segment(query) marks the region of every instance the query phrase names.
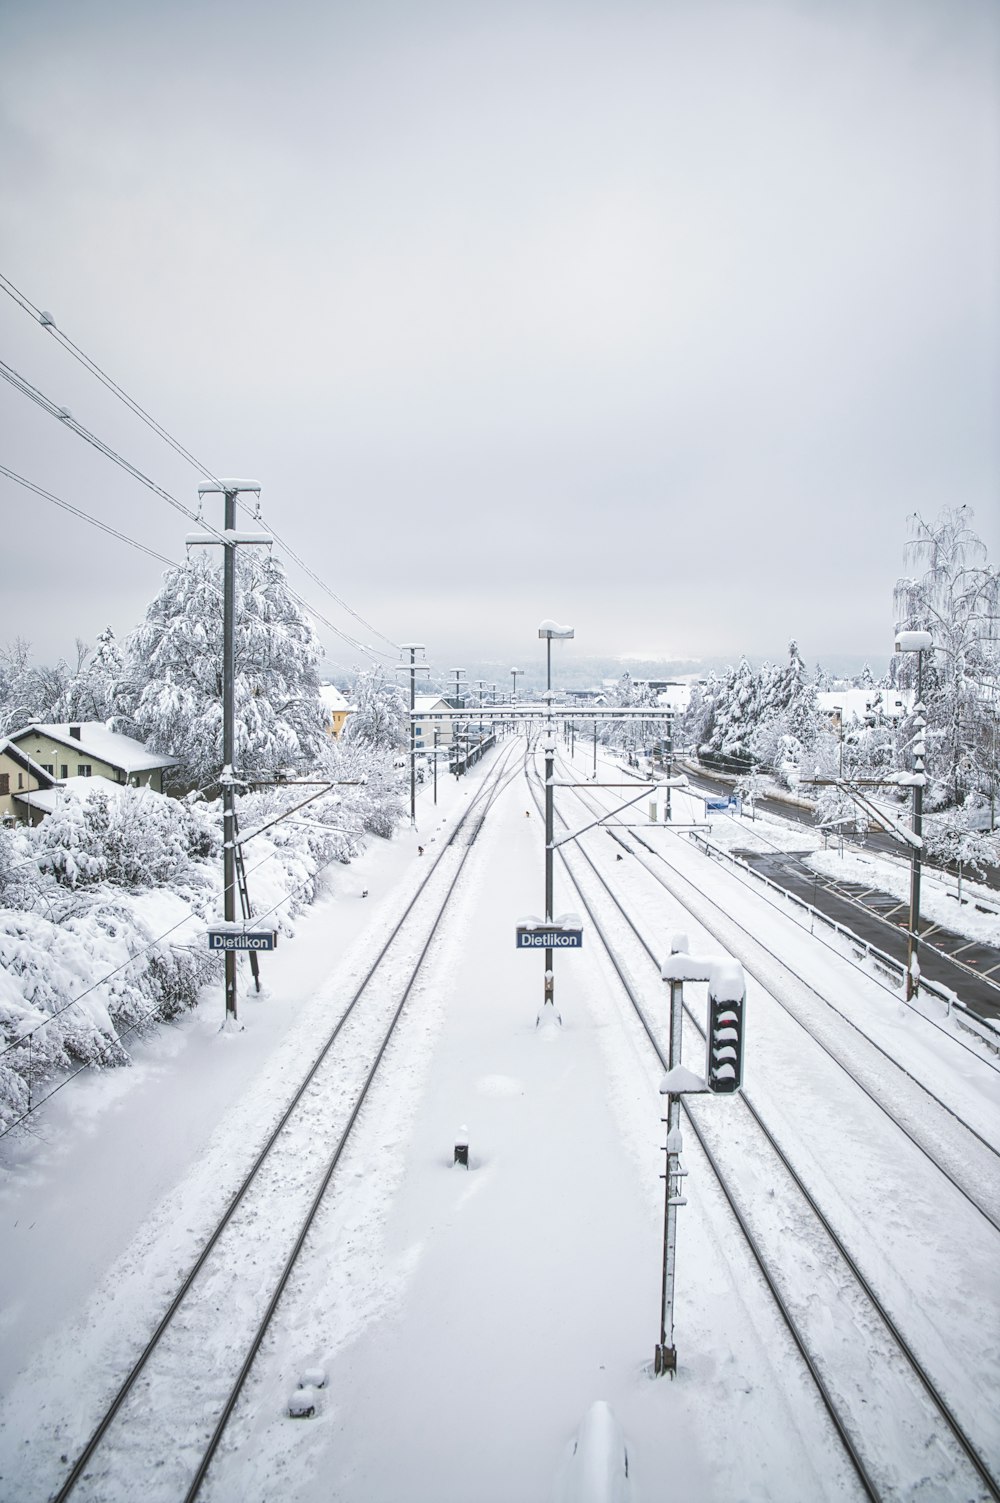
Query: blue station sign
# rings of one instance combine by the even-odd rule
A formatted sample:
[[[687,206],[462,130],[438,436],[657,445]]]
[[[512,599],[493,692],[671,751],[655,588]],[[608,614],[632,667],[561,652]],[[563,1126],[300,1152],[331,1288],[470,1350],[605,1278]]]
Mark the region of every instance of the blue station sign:
[[[517,926],[516,931],[516,949],[533,949],[582,948],[583,929],[552,927],[539,927]]]
[[[238,951],[272,951],[276,948],[277,938],[277,931],[255,931],[216,930],[208,932],[209,949],[215,952]]]

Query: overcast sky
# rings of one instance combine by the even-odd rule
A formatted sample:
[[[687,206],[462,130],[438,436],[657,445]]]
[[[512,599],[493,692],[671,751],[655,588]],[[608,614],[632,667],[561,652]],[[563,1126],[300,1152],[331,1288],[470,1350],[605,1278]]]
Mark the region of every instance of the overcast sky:
[[[1000,7],[992,0],[507,0],[225,3],[220,0],[6,0],[0,7],[0,270],[215,473],[258,478],[265,516],[336,592],[395,642],[424,641],[431,661],[537,657],[543,616],[574,624],[577,652],[692,658],[783,653],[794,635],[808,661],[888,654],[907,515],[967,503],[996,564],[1000,555]],[[26,636],[43,659],[64,656],[109,623],[123,637],[157,590],[162,566],[1,479],[0,641]],[[2,382],[3,464],[178,560],[189,523]],[[158,442],[9,299],[0,295],[1,357],[174,495],[193,505],[199,475]],[[337,626],[374,640],[294,568],[292,580]]]

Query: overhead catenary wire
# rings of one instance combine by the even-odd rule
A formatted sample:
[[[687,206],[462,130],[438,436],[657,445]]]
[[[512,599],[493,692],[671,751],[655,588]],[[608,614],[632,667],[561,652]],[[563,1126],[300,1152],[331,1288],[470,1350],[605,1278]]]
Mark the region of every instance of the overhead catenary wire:
[[[48,413],[73,431],[128,474],[193,522],[204,528],[219,544],[226,544],[225,533],[206,521],[195,511],[158,484],[78,422],[66,408],[61,407],[0,359],[0,376]],[[286,583],[289,595],[308,613],[344,642],[367,657],[389,657],[385,652],[366,644],[337,626]]]
[[[218,476],[179,441],[59,328],[50,314],[38,308],[0,271],[0,288],[41,326],[109,391],[176,453],[206,478],[217,484],[222,484]],[[321,589],[370,633],[398,652],[399,645],[375,627],[331,588],[272,527],[268,527],[277,544]],[[377,650],[357,641],[328,623],[323,622],[347,643],[369,654]],[[18,376],[16,383],[24,393],[50,410],[40,393]],[[54,414],[76,426],[62,408]],[[314,612],[318,619],[324,619]]]
[[[107,534],[146,554],[156,560],[170,566],[174,566],[176,561],[122,532],[43,488],[0,463],[0,473],[4,476]]]
[[[91,445],[130,475],[193,522],[198,523],[222,545],[226,542],[224,532],[198,517],[198,513],[176,498],[78,422],[67,409],[61,407],[4,362],[0,360],[0,376]],[[288,593],[307,612],[348,645],[368,657],[389,655],[362,642],[337,626],[288,585]]]

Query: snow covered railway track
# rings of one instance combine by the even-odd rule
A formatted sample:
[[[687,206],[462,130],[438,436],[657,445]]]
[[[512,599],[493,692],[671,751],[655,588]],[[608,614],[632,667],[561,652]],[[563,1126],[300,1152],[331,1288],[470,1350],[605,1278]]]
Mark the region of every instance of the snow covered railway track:
[[[340,1016],[337,1023],[176,1292],[157,1327],[85,1442],[66,1433],[73,1421],[64,1421],[58,1440],[65,1453],[81,1446],[73,1467],[52,1496],[55,1503],[70,1499],[131,1503],[140,1476],[145,1503],[190,1503],[198,1496],[278,1306],[445,914],[486,814],[497,796],[521,770],[509,751],[476,794]],[[218,1364],[220,1324],[230,1361]]]
[[[637,857],[640,867],[743,965],[777,1007],[850,1077],[859,1090],[936,1166],[942,1175],[1000,1232],[1000,1151],[997,1146],[854,1022],[832,999],[723,907],[639,838],[634,842],[642,848]]]
[[[810,1190],[803,1174],[801,1142],[791,1154],[744,1090],[739,1102],[725,1103],[725,1116],[690,1104],[686,1117],[835,1427],[868,1498],[909,1497],[928,1487],[930,1496],[1000,1499],[1000,1487],[985,1457],[1000,1450],[996,1428],[967,1377],[968,1351],[944,1352],[949,1336],[912,1307],[920,1301],[893,1267],[892,1247],[883,1256],[866,1242],[863,1220],[851,1228],[865,1245],[866,1259],[909,1318],[909,1340],[832,1223],[845,1217],[843,1198],[828,1184]],[[654,966],[656,991],[662,990],[655,952],[587,852],[563,850],[566,868],[659,1063],[667,1068],[666,1047],[642,1002],[633,977]],[[688,1008],[687,1032],[704,1033]],[[825,1213],[818,1200],[830,1199],[837,1215]],[[935,1361],[938,1377],[930,1377],[928,1356]]]
[[[682,910],[739,962],[772,1002],[824,1053],[836,1062],[874,1106],[894,1123],[897,1129],[933,1163],[944,1178],[980,1212],[996,1231],[1000,1231],[1000,1152],[996,1144],[864,1031],[829,994],[824,993],[739,919],[630,828],[625,839],[610,825],[607,832],[635,858],[640,869],[675,901]],[[576,795],[591,814],[600,805],[577,788]],[[995,1074],[988,1061],[981,1068]]]

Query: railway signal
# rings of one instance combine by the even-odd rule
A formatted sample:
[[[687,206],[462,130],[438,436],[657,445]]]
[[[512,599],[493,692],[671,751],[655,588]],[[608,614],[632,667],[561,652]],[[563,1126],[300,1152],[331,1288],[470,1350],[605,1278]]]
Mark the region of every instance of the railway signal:
[[[742,1078],[743,1044],[745,1001],[745,984],[742,968],[737,962],[721,961],[713,965],[709,981],[708,1024],[706,1032],[706,1080],[709,1090],[717,1094],[728,1094],[740,1089]]]
[[[677,1353],[674,1341],[674,1296],[677,1238],[677,1210],[687,1203],[682,1182],[688,1172],[682,1168],[681,1104],[684,1096],[708,1092],[731,1093],[741,1085],[745,983],[741,965],[727,958],[695,956],[689,953],[687,935],[675,932],[670,939],[670,955],[661,965],[661,978],[669,984],[669,1067],[658,1090],[667,1098],[665,1183],[660,1331],[654,1354],[654,1372],[659,1375],[676,1373]],[[709,1004],[706,1071],[704,1080],[682,1064],[683,982],[708,982]]]

